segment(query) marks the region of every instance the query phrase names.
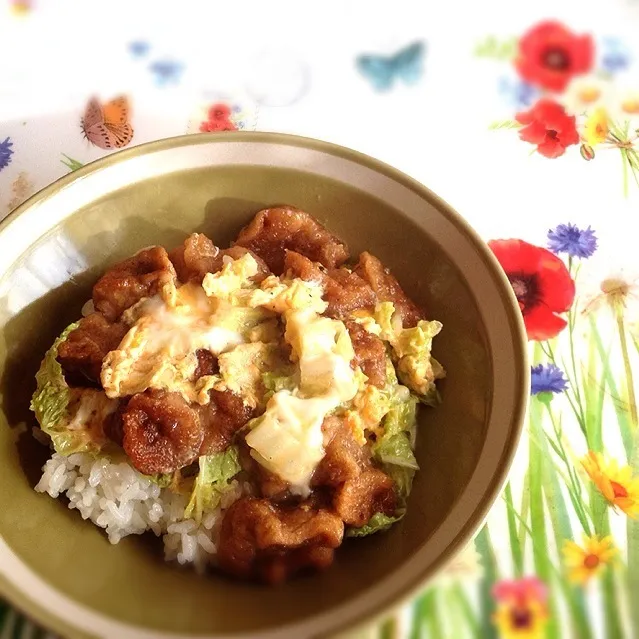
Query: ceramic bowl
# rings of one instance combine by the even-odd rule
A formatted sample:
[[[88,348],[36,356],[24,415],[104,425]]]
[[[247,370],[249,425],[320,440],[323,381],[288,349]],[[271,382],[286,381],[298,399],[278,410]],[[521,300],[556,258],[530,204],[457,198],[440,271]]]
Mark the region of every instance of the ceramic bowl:
[[[73,172],[28,200],[0,225],[0,376],[2,400],[0,428],[0,593],[41,623],[67,637],[136,637],[194,636],[298,639],[346,632],[379,617],[415,593],[477,530],[502,486],[520,434],[528,389],[525,340],[518,308],[508,282],[491,252],[464,220],[425,187],[392,168],[359,153],[314,140],[276,134],[235,132],[179,137],[128,149]],[[259,209],[278,203],[292,204],[313,214],[350,245],[352,255],[369,249],[391,268],[408,293],[445,326],[435,341],[434,353],[449,372],[441,387],[442,405],[421,411],[416,455],[420,465],[405,518],[388,533],[345,542],[332,569],[274,589],[231,581],[214,574],[203,577],[162,561],[161,547],[142,538],[129,538],[113,547],[101,530],[62,503],[32,490],[48,452],[32,439],[33,418],[28,409],[36,371],[42,356],[64,327],[77,318],[97,276],[110,264],[152,244],[176,245],[193,231],[204,232],[224,247]]]

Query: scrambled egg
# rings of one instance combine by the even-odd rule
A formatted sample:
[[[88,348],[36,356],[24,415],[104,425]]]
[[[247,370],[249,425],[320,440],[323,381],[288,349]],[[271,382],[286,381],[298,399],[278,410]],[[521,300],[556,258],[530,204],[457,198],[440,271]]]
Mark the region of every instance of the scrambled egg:
[[[403,328],[400,315],[396,313],[393,303],[385,302],[377,306],[375,313],[375,323],[380,329],[379,335],[390,343],[397,365],[397,369],[400,381],[416,393],[425,397],[435,391],[435,380],[445,377],[445,371],[439,362],[431,356],[432,340],[442,330],[442,324],[437,321],[430,321],[420,320],[415,328]]]
[[[246,442],[251,448],[251,456],[263,466],[286,481],[291,485],[291,491],[306,496],[310,491],[310,481],[315,468],[324,455],[322,424],[326,414],[335,407],[334,399],[329,396],[303,399],[285,389],[274,394],[267,404],[266,411],[256,427],[247,435]]]
[[[261,404],[265,391],[262,381],[262,374],[280,368],[284,363],[278,343],[255,342],[241,345],[219,356],[218,361],[221,376],[224,387],[242,396],[246,404],[254,408]]]
[[[116,350],[110,352],[104,360],[101,375],[102,384],[108,397],[120,397],[142,392],[148,388],[157,388],[180,392],[189,401],[198,401],[193,377],[197,366],[196,349],[206,349],[217,355],[245,342],[246,338],[238,328],[224,325],[225,307],[214,299],[208,298],[202,288],[192,284],[186,284],[176,289],[173,285],[165,287],[161,296],[149,299],[137,311],[139,316]]]
[[[105,358],[101,379],[108,398],[132,395],[151,387],[180,392],[189,402],[208,403],[210,389],[230,390],[241,395],[246,404],[264,411],[245,438],[254,459],[289,483],[293,492],[307,496],[313,472],[324,455],[322,424],[326,415],[340,408],[359,443],[366,443],[365,431],[377,429],[390,408],[389,393],[367,384],[361,369],[351,367],[355,352],[344,322],[321,316],[327,306],[320,285],[298,279],[270,276],[257,285],[253,280],[259,269],[256,261],[249,253],[236,260],[229,260],[219,272],[206,274],[202,284],[166,285],[160,295],[143,301],[128,311],[125,319],[131,327],[119,347]],[[398,367],[413,388],[423,390],[434,374],[430,356],[430,342],[442,325],[422,321],[415,329],[402,329],[392,304],[382,304],[375,313],[357,312],[354,318],[369,331],[389,341],[399,362]],[[292,361],[296,370],[294,387],[282,388],[267,398],[263,375],[288,367]],[[218,357],[219,373],[194,379],[197,362],[195,350],[207,349]],[[290,363],[284,354],[286,347],[290,352]]]

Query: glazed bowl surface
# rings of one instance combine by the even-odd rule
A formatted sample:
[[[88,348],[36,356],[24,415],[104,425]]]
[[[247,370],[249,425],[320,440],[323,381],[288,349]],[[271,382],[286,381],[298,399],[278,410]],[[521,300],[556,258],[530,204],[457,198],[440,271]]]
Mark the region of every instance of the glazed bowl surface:
[[[171,138],[120,152],[80,169],[41,191],[11,214],[0,226],[0,393],[0,593],[40,622],[67,637],[143,637],[186,636],[288,638],[331,636],[374,620],[415,593],[477,531],[503,483],[521,431],[528,389],[526,344],[519,311],[508,281],[486,245],[450,207],[422,185],[370,157],[323,142],[279,134],[232,132]],[[113,547],[102,531],[59,501],[33,491],[48,451],[33,439],[29,400],[35,386],[34,375],[46,350],[65,326],[77,319],[97,277],[108,265],[152,244],[175,246],[194,230],[208,235],[224,247],[258,210],[284,202],[308,211],[349,244],[352,256],[368,249],[390,267],[408,293],[445,327],[435,341],[434,354],[448,371],[441,385],[442,405],[420,411],[416,456],[420,465],[405,518],[387,533],[345,541],[331,570],[274,588],[238,583],[212,573],[204,577],[163,562],[161,546],[144,538],[128,538]]]

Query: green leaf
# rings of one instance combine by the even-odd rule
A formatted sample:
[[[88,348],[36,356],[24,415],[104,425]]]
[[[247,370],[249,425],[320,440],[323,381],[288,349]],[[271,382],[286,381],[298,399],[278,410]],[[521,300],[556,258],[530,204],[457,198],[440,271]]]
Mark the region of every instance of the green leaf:
[[[105,397],[70,389],[65,380],[61,365],[57,361],[58,347],[79,324],[73,323],[65,329],[47,352],[36,375],[36,389],[32,397],[30,405],[43,432],[50,436],[54,448],[59,454],[68,455],[78,452],[98,453],[104,444],[103,433],[90,428],[88,423],[84,428],[71,424],[74,417],[84,411],[89,412],[93,409],[97,412],[108,408],[109,400]]]
[[[551,584],[551,565],[548,550],[549,546],[546,531],[546,521],[542,488],[543,466],[543,457],[539,443],[544,436],[541,426],[541,405],[537,402],[532,402],[529,411],[529,465],[530,487],[530,526],[532,533],[533,557],[536,575],[550,588]],[[548,635],[549,639],[560,638],[559,629],[557,623],[556,608],[552,595],[549,600],[550,612],[548,626]]]
[[[461,616],[466,623],[470,630],[470,634],[474,637],[480,637],[480,625],[467,594],[464,589],[463,586],[458,583],[453,585],[449,592],[450,600],[459,610]]]
[[[368,523],[361,527],[357,528],[349,528],[346,533],[346,537],[362,537],[379,532],[383,532],[387,530],[395,523],[399,521],[403,517],[403,513],[398,516],[390,517],[382,513],[378,512],[370,519]]]
[[[184,514],[184,518],[192,518],[200,523],[204,511],[216,507],[220,500],[222,495],[228,488],[228,484],[241,469],[239,462],[239,452],[237,446],[230,446],[226,451],[208,456],[199,457],[199,470],[192,493]]]
[[[502,121],[495,121],[489,125],[489,130],[517,129],[521,128],[522,125],[518,122],[514,120],[504,120]]]
[[[517,38],[511,38],[507,40],[499,40],[493,35],[487,37],[477,44],[474,50],[474,56],[482,58],[488,58],[505,61],[514,59],[517,49]]]
[[[505,498],[507,506],[507,517],[510,546],[514,569],[516,577],[521,578],[523,575],[523,554],[520,542],[517,533],[517,526],[515,518],[511,485],[509,481],[505,489]]]
[[[375,459],[382,464],[384,470],[395,482],[403,502],[411,491],[414,474],[419,468],[412,447],[411,441],[416,422],[416,399],[409,395],[405,401],[393,405],[383,420],[384,433],[371,449]]]
[[[562,548],[566,540],[572,540],[573,533],[564,497],[558,479],[557,473],[554,465],[550,460],[550,452],[546,445],[546,439],[542,436],[540,440],[541,444],[543,475],[543,488],[559,555],[562,559]],[[591,627],[586,612],[584,595],[582,591],[569,585],[563,577],[558,580],[567,601],[574,633],[581,639],[588,639],[592,636]]]
[[[65,329],[47,352],[36,375],[37,388],[32,398],[30,407],[44,431],[53,428],[65,416],[70,397],[69,388],[65,380],[61,366],[56,359],[59,345],[65,341],[70,333],[77,328],[78,324],[73,323]]]
[[[498,568],[487,525],[484,526],[475,538],[475,547],[481,558],[481,562],[484,570],[483,577],[479,585],[479,595],[481,615],[481,632],[480,636],[484,639],[497,639],[497,632],[492,620],[495,610],[495,602],[492,593],[493,588],[499,577]]]
[[[627,577],[627,592],[631,599],[635,593],[639,592],[639,520],[628,517],[626,526],[627,536],[627,552],[628,556]],[[632,636],[639,636],[639,607],[635,600],[630,602],[630,614],[631,626],[633,630]],[[635,473],[639,471],[639,432],[635,436],[633,452],[630,460],[630,464]]]
[[[167,473],[165,474],[145,475],[146,478],[155,483],[162,488],[166,488],[166,487],[170,486],[173,481],[174,476],[173,473]]]
[[[601,363],[603,373],[601,383],[607,385],[612,398],[620,434],[626,453],[626,458],[629,460],[632,454],[633,438],[629,414],[626,410],[621,399],[621,395],[609,364],[610,348],[605,348],[598,330],[595,318],[591,314],[590,319],[590,338],[595,344]]]
[[[62,154],[66,160],[62,160],[60,161],[72,171],[74,171],[84,166],[84,164],[70,157],[65,154]]]

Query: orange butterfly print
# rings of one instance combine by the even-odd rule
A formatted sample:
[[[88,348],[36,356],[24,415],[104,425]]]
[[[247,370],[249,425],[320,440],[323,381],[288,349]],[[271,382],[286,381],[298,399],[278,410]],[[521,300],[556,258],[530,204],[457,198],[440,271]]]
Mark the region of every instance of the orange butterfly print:
[[[119,149],[125,147],[132,141],[134,131],[129,121],[130,110],[128,98],[121,96],[102,105],[96,98],[90,98],[81,121],[82,129],[86,138],[94,145],[104,150]]]

